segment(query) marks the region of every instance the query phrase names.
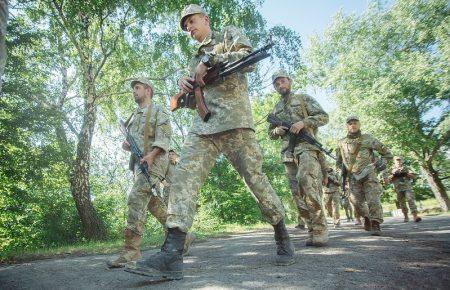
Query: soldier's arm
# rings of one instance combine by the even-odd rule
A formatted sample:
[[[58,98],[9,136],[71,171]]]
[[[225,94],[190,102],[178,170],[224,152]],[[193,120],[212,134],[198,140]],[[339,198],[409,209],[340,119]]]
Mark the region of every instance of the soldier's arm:
[[[329,119],[329,118],[328,114],[324,111],[320,104],[312,97],[308,95],[304,94],[306,95],[302,95],[305,97],[305,104],[308,115],[309,116],[305,119],[303,121],[305,125],[305,128],[309,129],[307,128],[315,129],[328,123]]]
[[[338,142],[335,152],[336,152],[336,169],[337,171],[341,169],[342,163],[343,162],[340,150],[340,146]]]
[[[393,156],[388,148],[382,143],[378,140],[376,138],[372,137],[372,149],[378,152],[386,162],[387,165],[388,163],[388,162],[392,161],[393,157]]]
[[[155,147],[159,148],[166,152],[168,152],[172,133],[172,129],[170,123],[169,114],[162,109],[159,108],[157,111],[157,122],[155,130],[155,140],[152,146]]]
[[[253,49],[247,37],[236,27],[231,26],[224,29],[224,39],[221,47],[220,45],[216,46],[216,49],[209,53],[210,61],[212,65],[223,62],[227,61],[231,63],[244,57],[251,53]]]

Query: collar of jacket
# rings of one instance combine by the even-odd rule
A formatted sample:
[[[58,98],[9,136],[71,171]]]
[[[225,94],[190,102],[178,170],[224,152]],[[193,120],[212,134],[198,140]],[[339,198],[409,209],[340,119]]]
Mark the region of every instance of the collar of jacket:
[[[359,130],[358,132],[354,133],[348,133],[347,136],[349,139],[356,139],[360,137],[361,137],[361,131]]]
[[[197,50],[197,56],[202,54],[201,51],[201,50],[204,46],[213,45],[215,44],[215,40],[217,32],[211,31],[205,38],[202,43],[199,44]]]

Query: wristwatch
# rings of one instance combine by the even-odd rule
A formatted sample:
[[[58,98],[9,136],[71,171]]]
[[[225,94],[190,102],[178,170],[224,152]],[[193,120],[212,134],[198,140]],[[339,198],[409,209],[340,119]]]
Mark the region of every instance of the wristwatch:
[[[209,55],[206,54],[201,57],[201,62],[209,68],[213,65],[211,64]]]

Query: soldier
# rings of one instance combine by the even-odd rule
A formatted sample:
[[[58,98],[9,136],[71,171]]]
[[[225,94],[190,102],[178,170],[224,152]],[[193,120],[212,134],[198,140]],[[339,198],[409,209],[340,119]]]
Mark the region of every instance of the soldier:
[[[347,169],[349,181],[350,198],[355,207],[355,211],[364,219],[364,230],[371,231],[371,235],[377,236],[381,235],[381,230],[380,225],[383,221],[383,213],[380,200],[380,197],[383,191],[382,187],[378,179],[374,162],[374,151],[376,151],[385,159],[391,159],[392,156],[389,150],[379,141],[370,135],[361,133],[359,120],[356,116],[347,117],[347,129],[348,133],[346,137],[338,141],[337,156],[337,161],[336,165],[339,169],[343,162]],[[366,200],[367,207],[363,205]]]
[[[197,114],[194,118],[193,125],[183,146],[179,162],[176,167],[170,191],[167,222],[168,234],[160,252],[143,261],[138,261],[135,268],[126,269],[126,271],[147,276],[153,281],[183,279],[183,259],[181,252],[187,231],[191,226],[194,218],[199,190],[219,154],[223,153],[242,177],[255,198],[265,220],[274,226],[277,249],[275,265],[288,265],[294,263],[294,248],[287,231],[284,221],[284,210],[283,205],[262,171],[262,155],[255,137],[254,127],[245,73],[241,71],[203,88],[204,97],[211,114],[209,120],[205,123]],[[179,88],[185,92],[192,92],[192,82],[196,82],[203,86],[203,77],[208,68],[220,62],[237,60],[249,54],[252,48],[247,38],[236,27],[227,27],[221,32],[211,31],[210,20],[205,10],[198,5],[190,4],[181,12],[180,27],[199,43],[190,67],[191,75],[196,78],[184,77],[179,80]]]
[[[321,159],[323,156],[319,149],[303,140],[299,140],[296,144],[289,146],[289,136],[286,127],[270,125],[269,130],[269,134],[272,139],[282,138],[282,148],[281,152],[287,173],[289,177],[291,188],[299,211],[305,221],[308,228],[308,238],[306,242],[306,246],[324,246],[328,241],[328,230],[322,204],[322,180],[323,176],[322,172]],[[290,130],[294,134],[299,132],[303,129],[313,136],[317,135],[317,127],[325,125],[328,121],[328,114],[321,108],[320,104],[309,95],[291,92],[292,81],[286,72],[278,71],[272,77],[273,85],[281,97],[273,110],[273,114],[282,120],[295,123]],[[296,176],[296,183],[293,182],[293,176]]]
[[[6,47],[5,42],[7,23],[9,13],[8,12],[8,0],[0,0],[0,94],[2,91],[2,79],[5,66],[6,62]]]
[[[153,89],[149,80],[142,78],[132,80],[131,85],[133,92],[134,99],[138,106],[126,123],[131,135],[135,140],[139,148],[145,156],[142,160],[137,160],[131,155],[129,166],[134,174],[134,183],[127,202],[128,207],[127,222],[124,234],[125,242],[123,251],[118,258],[107,262],[108,268],[117,268],[124,267],[126,263],[137,260],[141,257],[140,248],[141,239],[143,232],[147,214],[147,208],[156,219],[163,225],[165,225],[167,214],[167,208],[160,196],[155,196],[153,193],[159,194],[160,180],[163,180],[168,164],[168,151],[172,132],[168,114],[157,104],[153,102],[152,98],[153,94]],[[150,170],[151,180],[153,184],[151,187],[139,168],[139,163],[146,161]],[[122,148],[127,151],[130,151],[130,145],[127,141],[123,141]]]
[[[342,207],[344,208],[347,219],[347,222],[350,222],[354,220],[353,215],[353,209],[349,201],[349,199],[347,195],[343,194],[341,196],[340,202]]]
[[[416,207],[414,194],[412,190],[412,181],[415,177],[415,175],[408,167],[404,165],[401,157],[396,156],[394,159],[394,165],[388,180],[394,184],[394,188],[397,195],[397,199],[401,209],[404,215],[404,223],[409,221],[408,213],[408,209],[406,205],[406,201],[407,201],[415,222],[419,222],[423,219],[418,216],[418,212]]]
[[[334,226],[336,228],[340,227],[340,207],[339,209],[340,201],[340,191],[338,178],[336,174],[331,167],[328,170],[328,176],[326,185],[323,189],[324,195],[323,197],[324,201],[324,206],[327,210],[328,216],[332,217]]]

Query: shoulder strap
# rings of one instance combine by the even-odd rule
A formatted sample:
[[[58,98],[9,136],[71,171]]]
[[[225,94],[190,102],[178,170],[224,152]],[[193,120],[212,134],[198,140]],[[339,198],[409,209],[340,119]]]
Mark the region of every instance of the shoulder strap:
[[[352,157],[348,168],[348,172],[351,173],[354,165],[356,161],[357,156],[360,150],[362,143],[363,142],[359,142],[356,147],[356,150],[355,148],[353,159]]]
[[[144,128],[144,154],[147,154],[149,151],[149,135],[150,137],[153,133],[153,126],[150,126],[150,118],[152,111],[152,107],[153,101],[151,101],[149,105],[148,105]],[[155,125],[157,126],[157,116],[155,116],[156,121]]]

